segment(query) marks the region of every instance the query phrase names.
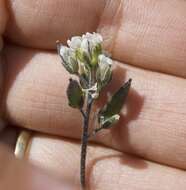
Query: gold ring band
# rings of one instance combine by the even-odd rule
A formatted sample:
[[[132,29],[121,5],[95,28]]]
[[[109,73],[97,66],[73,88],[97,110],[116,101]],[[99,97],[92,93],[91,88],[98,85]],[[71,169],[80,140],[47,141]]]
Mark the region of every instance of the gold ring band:
[[[14,153],[16,157],[20,159],[24,158],[25,153],[28,145],[31,134],[31,132],[29,131],[23,130],[25,131],[21,131],[18,137],[15,148],[15,152]]]

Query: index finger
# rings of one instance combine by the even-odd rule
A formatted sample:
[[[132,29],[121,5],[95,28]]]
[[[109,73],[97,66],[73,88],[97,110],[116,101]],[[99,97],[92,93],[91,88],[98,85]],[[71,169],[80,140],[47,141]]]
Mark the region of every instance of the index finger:
[[[6,35],[12,42],[26,46],[37,48],[54,49],[56,40],[61,40],[64,44],[68,38],[75,35],[79,35],[86,32],[92,32],[98,30],[102,34],[105,39],[107,48],[112,52],[114,58],[120,61],[148,69],[171,74],[183,77],[186,77],[186,66],[185,62],[186,58],[186,11],[186,1],[174,1],[141,0],[137,1],[133,0],[117,0],[112,1],[104,0],[78,0],[66,0],[44,1],[40,0],[36,1],[32,0],[8,0],[9,14],[9,20]]]

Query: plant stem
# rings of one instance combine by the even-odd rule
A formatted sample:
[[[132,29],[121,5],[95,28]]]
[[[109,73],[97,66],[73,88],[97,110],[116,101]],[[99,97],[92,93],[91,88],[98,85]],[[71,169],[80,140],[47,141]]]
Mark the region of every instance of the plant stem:
[[[88,138],[88,133],[89,121],[90,113],[93,101],[93,100],[90,94],[88,94],[87,100],[86,111],[83,115],[83,111],[82,113],[84,120],[83,128],[83,132],[81,142],[82,143],[81,148],[81,152],[80,169],[80,179],[82,190],[85,190],[86,188],[86,184],[85,180],[86,174],[85,176],[86,172],[86,156],[87,152]]]

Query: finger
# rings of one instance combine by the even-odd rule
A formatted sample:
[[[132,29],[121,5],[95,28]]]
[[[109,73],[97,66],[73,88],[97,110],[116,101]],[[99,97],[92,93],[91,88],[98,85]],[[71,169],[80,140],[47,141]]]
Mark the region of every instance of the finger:
[[[129,77],[133,78],[132,87],[127,102],[127,106],[123,108],[121,119],[118,126],[116,126],[111,130],[105,130],[98,134],[95,140],[113,148],[123,151],[133,153],[148,159],[181,168],[186,168],[186,125],[186,101],[184,97],[186,96],[186,83],[184,79],[139,69],[117,63],[117,68],[114,72],[113,81],[107,90],[112,93]],[[66,90],[69,76],[62,66],[57,55],[47,52],[38,52],[35,50],[20,49],[15,46],[6,50],[7,55],[7,64],[6,85],[7,89],[4,101],[6,108],[6,114],[13,123],[35,130],[46,132],[67,137],[80,138],[82,122],[80,112],[68,106],[66,95]],[[107,99],[104,95],[103,99]]]
[[[171,168],[166,166],[163,166],[124,154],[105,147],[100,147],[96,145],[89,145],[87,157],[87,182],[89,189],[96,190],[104,190],[123,189],[132,190],[136,189],[145,190],[153,190],[157,189],[166,190],[166,189],[173,190],[177,189],[184,190],[186,185],[186,173],[180,170]],[[59,176],[62,179],[73,181],[74,184],[79,184],[79,172],[80,146],[78,142],[71,141],[67,139],[60,139],[37,135],[30,141],[27,153],[26,158],[32,161],[36,165]]]
[[[154,0],[146,1],[142,0],[136,1],[134,0],[130,1],[126,0],[119,3],[112,1],[106,7],[98,30],[106,37],[108,48],[112,51],[113,57],[118,60],[129,63],[133,65],[148,69],[162,72],[184,77],[186,77],[186,66],[185,62],[186,56],[186,24],[185,20],[186,14],[186,1],[158,1]],[[115,12],[111,11],[114,4],[119,4]]]
[[[144,68],[186,77],[186,65],[185,63],[186,55],[185,51],[186,47],[186,24],[185,20],[186,14],[186,1],[158,1],[154,0],[146,1],[141,0],[137,1],[120,0],[116,1],[103,1],[97,0],[92,3],[92,1],[78,1],[73,0],[53,1],[22,1],[24,0],[16,1],[8,0],[10,16],[6,34],[10,40],[18,44],[34,47],[47,48],[55,48],[55,41],[60,40],[65,43],[68,38],[73,35],[78,35],[82,33],[96,31],[99,25],[98,31],[102,33],[105,39],[107,48],[112,52],[115,59],[135,65]],[[37,16],[37,22],[35,19]]]
[[[56,190],[64,188],[69,190],[75,188],[69,188],[67,185],[63,184],[54,178],[40,171],[32,166],[27,164],[23,161],[19,161],[14,158],[13,157],[7,150],[1,146],[0,157],[0,167],[1,171],[0,184],[0,189],[12,190],[13,189],[26,190],[24,189],[31,190],[47,189],[46,190],[56,189]]]
[[[105,4],[105,0],[95,0],[92,4],[92,0],[81,0],[77,1],[71,0],[65,0],[47,1],[43,2],[42,0],[37,1],[33,0],[29,1],[22,0],[16,1],[10,0],[6,2],[8,2],[9,12],[10,16],[6,34],[10,40],[19,44],[33,47],[50,48],[54,48],[56,40],[66,41],[69,36],[80,34],[89,31],[95,31],[99,23],[99,19]]]

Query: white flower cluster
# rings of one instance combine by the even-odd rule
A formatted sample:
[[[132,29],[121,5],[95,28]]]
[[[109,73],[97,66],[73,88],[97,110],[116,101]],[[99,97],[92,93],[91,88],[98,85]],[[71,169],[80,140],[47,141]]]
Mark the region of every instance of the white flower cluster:
[[[112,72],[111,71],[112,60],[103,53],[102,49],[102,45],[103,39],[101,35],[97,33],[86,33],[85,35],[72,37],[70,41],[69,39],[67,42],[68,47],[63,45],[59,43],[57,47],[58,47],[58,52],[61,58],[62,58],[62,62],[64,66],[69,73],[78,75],[80,78],[80,82],[82,86],[82,88],[90,88],[96,85],[97,86],[99,91],[110,81]]]
[[[67,43],[70,48],[76,50],[77,48],[81,48],[86,52],[88,52],[90,47],[91,51],[97,44],[101,44],[103,41],[103,39],[101,35],[96,33],[90,34],[92,33],[87,33],[84,35],[80,36],[72,37],[71,40],[68,40]]]

